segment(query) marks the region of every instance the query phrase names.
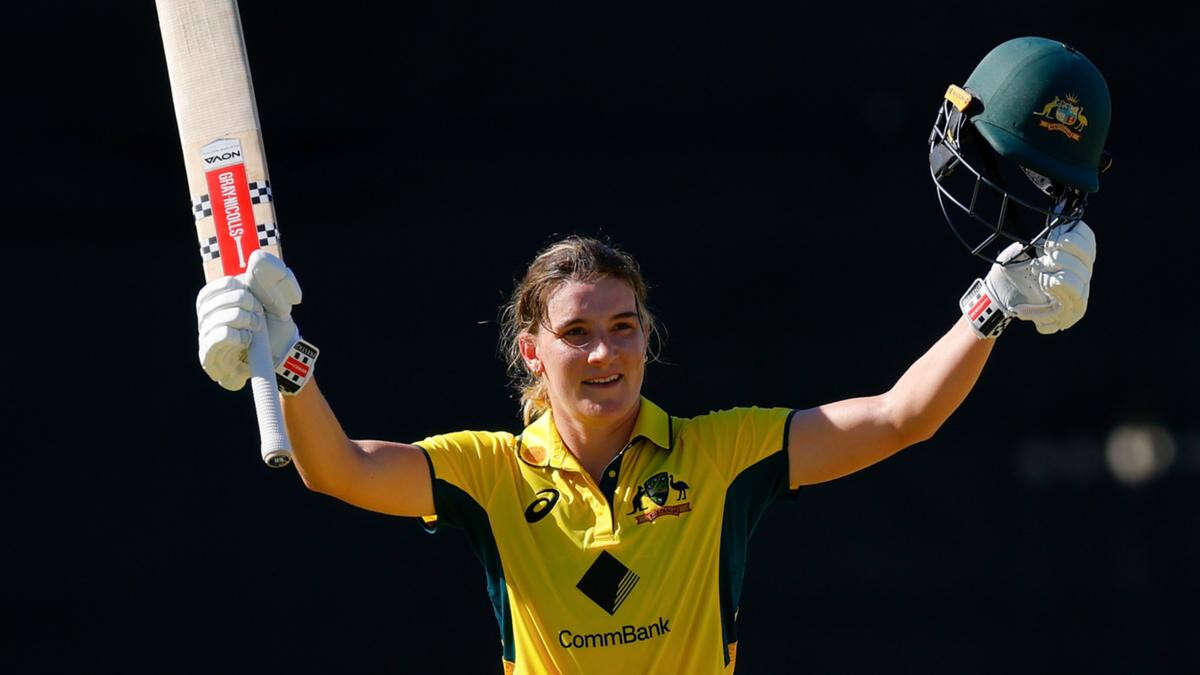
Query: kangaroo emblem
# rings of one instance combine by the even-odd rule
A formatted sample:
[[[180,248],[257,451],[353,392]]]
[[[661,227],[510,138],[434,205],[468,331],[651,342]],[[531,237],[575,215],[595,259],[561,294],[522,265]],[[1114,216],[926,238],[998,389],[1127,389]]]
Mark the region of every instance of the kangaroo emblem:
[[[642,500],[646,493],[645,487],[639,485],[637,488],[637,492],[633,500],[633,511],[625,515],[634,515],[645,510],[645,506],[643,505]]]

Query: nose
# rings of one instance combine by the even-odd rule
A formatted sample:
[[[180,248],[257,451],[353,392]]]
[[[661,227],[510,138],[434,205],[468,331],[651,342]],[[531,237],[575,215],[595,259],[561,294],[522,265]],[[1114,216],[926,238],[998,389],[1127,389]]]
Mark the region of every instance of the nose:
[[[602,364],[609,360],[614,355],[614,350],[609,341],[610,337],[607,335],[600,335],[595,341],[588,353],[588,362],[593,365]]]

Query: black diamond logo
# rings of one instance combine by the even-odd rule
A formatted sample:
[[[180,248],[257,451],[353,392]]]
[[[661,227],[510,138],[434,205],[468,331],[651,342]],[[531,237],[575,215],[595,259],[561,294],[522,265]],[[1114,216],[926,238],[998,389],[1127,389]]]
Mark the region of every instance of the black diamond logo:
[[[617,610],[625,600],[641,578],[608,552],[602,552],[577,584],[577,588],[590,599],[611,615],[615,614]]]

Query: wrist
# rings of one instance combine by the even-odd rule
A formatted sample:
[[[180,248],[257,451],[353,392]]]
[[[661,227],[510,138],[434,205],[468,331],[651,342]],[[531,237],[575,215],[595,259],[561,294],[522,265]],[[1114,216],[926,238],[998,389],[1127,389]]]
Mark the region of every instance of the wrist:
[[[293,396],[300,392],[311,378],[319,352],[318,348],[300,338],[297,333],[296,340],[285,353],[275,370],[278,389],[285,396]]]
[[[960,299],[959,306],[964,317],[979,339],[993,339],[1001,334],[1010,322],[1012,317],[1005,312],[994,291],[981,279],[976,279]]]

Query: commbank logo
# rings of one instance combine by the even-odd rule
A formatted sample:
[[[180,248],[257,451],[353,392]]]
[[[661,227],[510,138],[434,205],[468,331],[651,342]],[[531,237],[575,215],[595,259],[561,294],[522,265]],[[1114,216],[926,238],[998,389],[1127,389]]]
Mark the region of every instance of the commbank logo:
[[[553,508],[559,498],[559,492],[555,489],[543,489],[536,493],[537,499],[530,503],[524,512],[525,519],[529,523],[536,523],[545,517]]]
[[[621,605],[633,590],[640,579],[640,577],[605,550],[596,559],[577,584],[577,588],[590,599],[611,615],[615,614]]]
[[[565,649],[575,648],[576,649],[622,645],[643,641],[664,635],[670,632],[670,619],[659,616],[657,622],[642,626],[627,624],[610,631],[587,633],[577,633],[567,628],[558,632],[558,643]]]

